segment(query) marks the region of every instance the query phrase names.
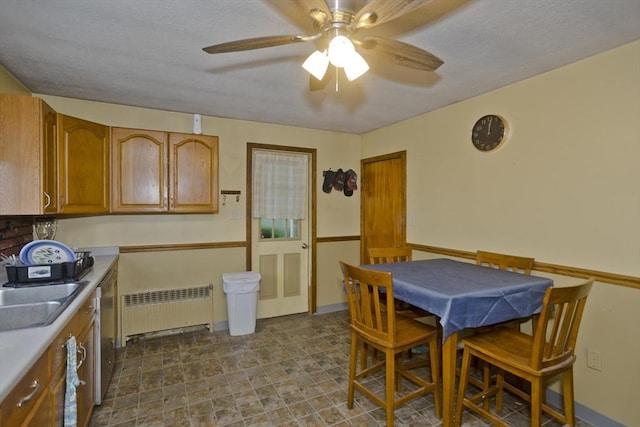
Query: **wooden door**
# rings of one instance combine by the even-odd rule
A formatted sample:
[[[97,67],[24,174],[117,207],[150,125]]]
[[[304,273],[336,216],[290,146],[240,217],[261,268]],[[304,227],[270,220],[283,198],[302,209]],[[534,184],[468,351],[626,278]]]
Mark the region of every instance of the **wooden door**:
[[[111,137],[112,161],[112,180],[111,211],[120,213],[151,212],[166,212],[169,206],[168,197],[168,134],[164,132],[121,128],[112,128]]]
[[[173,212],[214,213],[218,211],[218,137],[212,136],[170,133],[169,141],[169,210]]]
[[[60,213],[109,213],[110,184],[108,128],[103,125],[60,114],[58,114],[58,131],[59,185]]]
[[[361,160],[361,262],[365,263],[367,247],[397,247],[405,245],[406,241],[406,151],[394,153]]]

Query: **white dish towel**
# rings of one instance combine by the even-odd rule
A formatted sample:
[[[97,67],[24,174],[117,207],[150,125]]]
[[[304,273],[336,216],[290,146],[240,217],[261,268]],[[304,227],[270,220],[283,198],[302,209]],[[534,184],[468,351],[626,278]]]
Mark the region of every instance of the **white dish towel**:
[[[67,349],[67,364],[66,387],[64,410],[64,427],[77,427],[77,386],[85,383],[79,379],[77,371],[77,345],[75,336],[70,336],[67,341],[66,345]]]

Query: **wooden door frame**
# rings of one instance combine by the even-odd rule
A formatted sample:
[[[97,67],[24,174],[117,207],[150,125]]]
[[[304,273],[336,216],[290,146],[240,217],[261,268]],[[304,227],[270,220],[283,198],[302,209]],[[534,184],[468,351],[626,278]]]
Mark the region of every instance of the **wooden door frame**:
[[[367,180],[364,175],[365,165],[369,163],[374,163],[387,160],[398,159],[403,163],[405,175],[404,202],[404,224],[405,224],[403,232],[404,234],[403,241],[406,245],[406,204],[407,202],[406,189],[407,155],[407,151],[405,150],[400,151],[363,159],[361,159],[361,163],[360,170],[362,175],[362,179]],[[361,238],[360,253],[360,258],[362,264],[367,263],[367,258],[363,241],[365,226],[364,192],[361,192],[360,221],[360,234]],[[361,184],[366,185],[365,180]]]
[[[309,195],[311,199],[311,207],[310,242],[311,256],[309,260],[310,268],[310,288],[308,291],[308,313],[313,315],[317,310],[317,300],[316,296],[317,290],[317,276],[316,272],[317,262],[317,226],[316,222],[317,216],[316,208],[317,204],[316,181],[316,167],[317,150],[308,148],[254,143],[247,143],[246,160],[246,265],[247,271],[251,271],[252,267],[252,182],[253,172],[252,168],[253,150],[264,150],[294,152],[308,154],[311,160],[310,168],[311,180]]]

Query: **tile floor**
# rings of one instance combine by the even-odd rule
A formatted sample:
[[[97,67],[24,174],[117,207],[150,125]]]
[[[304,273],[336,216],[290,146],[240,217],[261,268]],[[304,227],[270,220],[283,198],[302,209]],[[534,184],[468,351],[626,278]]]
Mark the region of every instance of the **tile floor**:
[[[259,320],[254,334],[232,337],[225,331],[210,333],[205,330],[130,342],[125,348],[119,350],[113,377],[105,401],[95,409],[89,426],[384,426],[384,412],[357,391],[354,409],[346,408],[347,374],[350,337],[348,311],[334,313],[311,316],[304,314],[271,319]],[[414,400],[396,410],[396,426],[439,426],[442,422],[434,414],[432,396],[428,395]],[[504,420],[513,426],[528,426],[528,407],[512,399],[505,399]],[[463,423],[468,426],[487,426],[484,422],[465,412]],[[555,427],[561,424],[546,418],[545,427]],[[579,421],[577,426],[590,427],[587,423]]]

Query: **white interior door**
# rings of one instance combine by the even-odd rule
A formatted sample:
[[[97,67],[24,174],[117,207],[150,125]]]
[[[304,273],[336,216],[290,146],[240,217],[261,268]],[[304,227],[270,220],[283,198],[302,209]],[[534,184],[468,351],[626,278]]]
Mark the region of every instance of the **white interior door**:
[[[309,232],[311,205],[309,196],[310,186],[310,176],[306,182],[307,193],[307,214],[304,219],[297,220],[282,218],[261,220],[257,218],[252,218],[252,269],[261,273],[260,291],[257,312],[257,318],[268,318],[309,311],[309,298],[310,276],[309,261],[310,257]]]

